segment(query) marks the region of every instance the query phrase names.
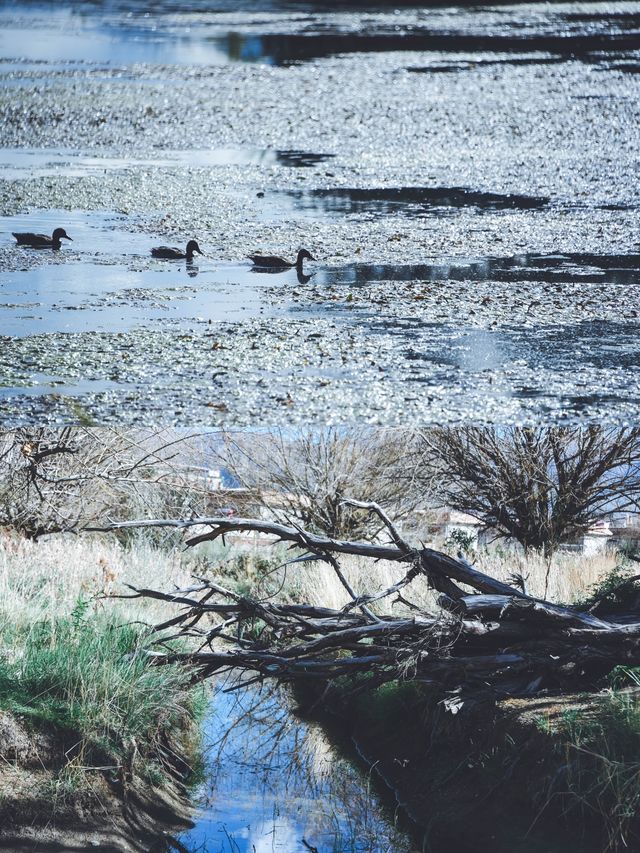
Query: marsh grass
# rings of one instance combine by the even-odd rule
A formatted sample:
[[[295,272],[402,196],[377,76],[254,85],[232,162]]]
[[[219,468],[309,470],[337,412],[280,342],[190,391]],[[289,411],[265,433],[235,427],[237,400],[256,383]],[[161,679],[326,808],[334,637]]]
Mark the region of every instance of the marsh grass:
[[[563,714],[558,726],[557,749],[562,758],[566,791],[560,791],[568,812],[576,812],[587,819],[595,817],[605,829],[608,850],[634,849],[639,837],[638,816],[640,812],[640,705],[638,701],[638,690],[640,686],[640,669],[618,668],[612,677],[613,689],[587,710],[568,711]]]
[[[181,727],[191,712],[186,673],[176,668],[149,666],[145,651],[145,637],[138,628],[121,625],[116,613],[110,617],[90,615],[78,618],[81,609],[78,605],[70,618],[58,618],[21,627],[8,638],[2,637],[3,648],[9,638],[13,652],[0,657],[0,706],[40,726],[49,725],[58,730],[76,733],[79,738],[77,749],[89,758],[100,750],[118,765],[132,757],[133,751],[156,739],[162,732]]]
[[[197,770],[198,760],[197,725],[207,708],[204,691],[190,687],[189,673],[180,667],[152,666],[146,653],[153,639],[145,624],[165,615],[160,607],[136,599],[126,602],[109,601],[104,596],[121,588],[123,580],[144,585],[167,587],[186,578],[176,555],[145,547],[130,549],[98,539],[57,537],[35,544],[18,540],[0,550],[0,710],[15,716],[35,737],[39,732],[59,747],[52,762],[51,784],[45,794],[54,810],[80,791],[90,787],[98,768],[120,782],[133,779],[161,786],[191,765]]]

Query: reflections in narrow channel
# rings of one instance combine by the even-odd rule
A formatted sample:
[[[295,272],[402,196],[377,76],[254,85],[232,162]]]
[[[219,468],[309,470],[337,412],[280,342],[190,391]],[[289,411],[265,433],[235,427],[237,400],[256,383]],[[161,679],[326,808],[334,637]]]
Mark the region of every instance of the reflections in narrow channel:
[[[366,776],[337,751],[319,725],[302,720],[292,713],[292,700],[284,690],[250,687],[230,693],[218,689],[212,699],[210,713],[206,726],[206,781],[202,791],[202,806],[194,828],[178,839],[188,849],[204,853],[225,852],[307,851],[315,848],[321,853],[347,851],[408,853],[415,848],[408,836],[395,825],[393,815],[383,804]]]

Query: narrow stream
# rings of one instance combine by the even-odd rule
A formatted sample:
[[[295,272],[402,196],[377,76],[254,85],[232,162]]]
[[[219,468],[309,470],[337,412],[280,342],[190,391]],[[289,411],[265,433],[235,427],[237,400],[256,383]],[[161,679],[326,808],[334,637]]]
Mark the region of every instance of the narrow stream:
[[[272,851],[334,853],[408,853],[416,848],[409,836],[398,827],[392,808],[382,801],[372,779],[341,755],[318,724],[301,719],[293,713],[292,700],[283,689],[247,687],[227,694],[220,687],[213,696],[205,730],[206,765],[199,810],[193,829],[179,837],[179,842],[193,853],[265,853]]]

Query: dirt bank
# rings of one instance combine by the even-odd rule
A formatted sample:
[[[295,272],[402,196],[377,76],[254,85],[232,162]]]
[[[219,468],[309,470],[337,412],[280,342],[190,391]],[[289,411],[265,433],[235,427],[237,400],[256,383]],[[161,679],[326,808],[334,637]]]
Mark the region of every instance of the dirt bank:
[[[462,853],[491,848],[492,853],[552,853],[566,849],[590,853],[619,849],[638,840],[637,820],[632,819],[622,828],[615,817],[622,807],[634,810],[633,799],[616,803],[612,788],[598,780],[600,755],[578,745],[568,732],[599,714],[607,696],[589,694],[504,701],[494,708],[487,706],[452,714],[417,685],[406,683],[390,685],[365,695],[341,694],[320,712],[343,735],[348,735],[358,755],[394,794],[401,812],[411,820],[417,848],[435,852],[454,849]],[[304,691],[303,705],[314,704]]]
[[[189,798],[183,781],[187,771],[186,762],[177,756],[184,744],[174,750],[167,745],[167,755],[172,754],[171,765],[167,762],[168,778],[160,786],[144,780],[134,772],[125,773],[106,764],[88,771],[78,750],[78,739],[72,731],[64,733],[34,729],[17,716],[0,710],[0,754],[4,760],[0,779],[0,850],[19,851],[73,851],[91,849],[113,853],[145,853],[175,849],[169,837],[189,826]]]

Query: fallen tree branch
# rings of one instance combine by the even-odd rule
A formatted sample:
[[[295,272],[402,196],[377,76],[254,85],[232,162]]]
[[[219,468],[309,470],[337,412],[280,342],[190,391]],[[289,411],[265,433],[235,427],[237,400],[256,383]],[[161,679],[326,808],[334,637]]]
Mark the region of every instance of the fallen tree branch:
[[[107,530],[158,525],[188,530],[196,526],[210,528],[186,540],[189,548],[231,533],[259,533],[298,548],[307,556],[297,557],[290,563],[317,561],[330,564],[351,600],[341,609],[271,600],[257,601],[220,586],[206,577],[197,578],[197,585],[169,592],[132,588],[132,596],[160,599],[179,608],[179,614],[154,627],[157,633],[172,628],[174,636],[199,639],[196,651],[161,651],[152,656],[156,663],[180,662],[193,667],[195,680],[223,670],[249,671],[254,679],[275,678],[279,680],[316,679],[331,682],[340,675],[377,685],[392,679],[414,678],[446,694],[454,690],[463,702],[468,698],[530,695],[545,689],[590,689],[619,664],[640,665],[640,617],[620,622],[606,620],[587,612],[528,596],[522,589],[492,578],[467,562],[428,548],[414,548],[404,541],[390,520],[385,525],[393,537],[393,545],[339,540],[269,521],[226,517],[113,523],[96,529]],[[410,565],[405,575],[381,591],[359,595],[345,577],[337,556],[346,554]],[[409,585],[422,575],[440,595],[435,616],[411,606],[404,615],[370,610]],[[376,504],[350,503],[364,509],[385,515]]]

